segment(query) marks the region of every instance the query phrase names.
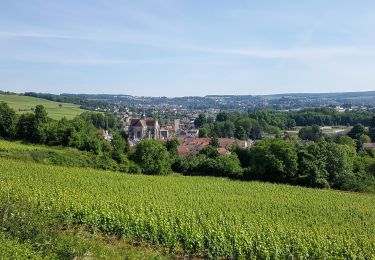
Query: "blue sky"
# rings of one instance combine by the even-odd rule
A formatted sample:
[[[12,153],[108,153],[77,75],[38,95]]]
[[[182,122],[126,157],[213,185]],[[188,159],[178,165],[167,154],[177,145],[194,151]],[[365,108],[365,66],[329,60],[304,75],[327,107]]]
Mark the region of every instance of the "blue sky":
[[[0,89],[19,92],[30,91],[57,93],[104,93],[158,96],[174,96],[220,94],[260,94],[298,92],[331,92],[375,90],[375,0],[313,0],[263,1],[177,0],[120,0],[63,0],[0,0]]]

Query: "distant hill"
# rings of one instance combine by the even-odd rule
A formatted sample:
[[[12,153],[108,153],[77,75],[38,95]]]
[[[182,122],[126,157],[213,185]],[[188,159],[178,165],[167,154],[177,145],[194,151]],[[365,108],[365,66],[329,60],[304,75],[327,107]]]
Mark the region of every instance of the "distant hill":
[[[26,96],[12,95],[8,95],[0,94],[0,102],[3,101],[7,103],[11,107],[16,110],[17,113],[31,112],[33,108],[37,105],[43,105],[46,109],[50,118],[59,119],[65,116],[67,119],[71,119],[80,114],[86,110],[80,109],[79,105],[72,104],[68,103],[60,103],[51,101],[44,99],[37,98]],[[59,104],[62,104],[61,108],[60,109]]]
[[[363,92],[342,92],[322,93],[290,93],[278,94],[262,95],[263,98],[273,98],[278,97],[276,98],[285,97],[315,97],[324,98],[339,99],[343,99],[362,98],[375,97],[375,91],[367,91]]]

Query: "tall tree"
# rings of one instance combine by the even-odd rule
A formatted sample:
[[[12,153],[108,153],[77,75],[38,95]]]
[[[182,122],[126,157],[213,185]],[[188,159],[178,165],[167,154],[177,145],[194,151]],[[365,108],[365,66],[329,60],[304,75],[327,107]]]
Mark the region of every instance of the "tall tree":
[[[205,114],[199,114],[197,118],[194,120],[194,124],[196,128],[200,128],[201,127],[205,124],[207,123],[207,118]]]
[[[16,114],[14,110],[8,106],[8,104],[4,102],[0,102],[0,136],[7,137],[9,137],[15,135],[15,134]]]

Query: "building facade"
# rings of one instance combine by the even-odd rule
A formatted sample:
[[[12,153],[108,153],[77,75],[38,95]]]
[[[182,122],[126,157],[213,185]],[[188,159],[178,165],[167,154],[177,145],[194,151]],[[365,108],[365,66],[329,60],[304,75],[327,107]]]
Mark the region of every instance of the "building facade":
[[[130,139],[134,140],[137,139],[160,139],[160,128],[159,124],[157,120],[149,119],[130,119],[127,124],[128,124],[125,128],[127,131]]]

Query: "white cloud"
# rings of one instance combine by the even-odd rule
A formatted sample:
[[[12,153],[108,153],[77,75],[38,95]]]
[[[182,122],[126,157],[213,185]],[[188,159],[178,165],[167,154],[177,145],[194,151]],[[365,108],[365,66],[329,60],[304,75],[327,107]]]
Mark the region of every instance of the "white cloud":
[[[151,47],[200,53],[238,56],[261,59],[274,59],[283,60],[287,59],[294,60],[306,60],[327,58],[340,56],[341,57],[375,56],[375,46],[337,46],[305,47],[279,48],[227,48],[201,47],[186,45],[171,45],[147,41],[140,41],[120,37],[110,36],[101,37],[89,35],[74,35],[54,33],[34,32],[8,32],[0,31],[0,38],[27,38],[50,39],[57,39],[77,41],[76,40],[99,42],[107,42],[139,45]],[[119,60],[89,60],[69,59],[61,63],[94,64],[98,65],[113,64],[138,63],[137,61]],[[148,63],[150,62],[138,61],[140,63]]]

